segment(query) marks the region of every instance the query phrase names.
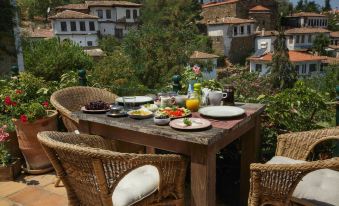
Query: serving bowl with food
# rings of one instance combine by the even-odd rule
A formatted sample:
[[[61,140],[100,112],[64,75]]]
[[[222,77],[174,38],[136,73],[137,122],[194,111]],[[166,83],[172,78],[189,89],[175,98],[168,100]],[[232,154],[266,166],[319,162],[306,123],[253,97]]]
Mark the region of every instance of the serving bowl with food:
[[[110,104],[100,100],[98,101],[92,101],[85,105],[86,106],[81,107],[81,110],[86,113],[105,113],[109,111],[110,111]]]
[[[164,126],[164,125],[168,125],[171,120],[169,116],[167,114],[159,112],[155,113],[154,119],[154,123],[157,125]]]
[[[149,118],[153,116],[153,113],[150,111],[146,109],[140,109],[136,110],[132,110],[128,112],[127,113],[130,118],[137,119],[145,119]]]
[[[142,109],[146,109],[152,112],[156,112],[157,111],[159,107],[155,104],[145,104],[141,106]]]
[[[166,108],[161,108],[157,111],[165,114],[167,114],[171,119],[184,118],[182,117],[187,117],[191,115],[191,111],[183,107],[164,107]]]

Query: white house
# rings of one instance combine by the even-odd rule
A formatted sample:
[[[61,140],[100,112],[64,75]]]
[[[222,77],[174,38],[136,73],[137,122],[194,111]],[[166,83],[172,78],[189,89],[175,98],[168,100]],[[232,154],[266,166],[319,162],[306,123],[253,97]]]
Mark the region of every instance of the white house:
[[[304,76],[321,73],[322,69],[322,61],[326,60],[326,57],[321,56],[317,56],[302,52],[294,51],[290,51],[288,52],[290,61],[294,64],[295,69],[299,77]],[[271,63],[272,59],[272,53],[268,53],[258,57],[257,56],[253,56],[249,58],[248,58],[250,62],[250,71],[253,72],[258,72],[260,76],[261,75],[265,75],[269,73],[270,72],[270,68],[269,64]]]
[[[288,18],[292,18],[297,20],[297,25],[300,27],[308,27],[327,28],[328,24],[328,17],[325,15],[317,13],[311,12],[300,12],[298,13],[297,13],[292,14],[294,15],[288,16]]]
[[[273,44],[277,37],[278,33],[277,31],[269,31],[261,30],[263,31],[256,32],[255,45],[255,51],[261,50],[265,50],[265,52],[273,52],[274,50],[274,46]]]
[[[48,18],[51,19],[54,36],[57,36],[62,41],[68,39],[82,46],[98,46],[98,33],[99,29],[98,22],[98,17],[93,15],[86,14],[79,12],[68,10],[64,11]]]
[[[339,31],[335,31],[337,32],[331,32],[330,35],[331,45],[339,45]]]
[[[118,38],[121,38],[127,34],[129,30],[133,28],[137,28],[139,16],[140,16],[140,7],[143,5],[125,1],[85,1],[89,9],[89,14],[99,17],[98,21],[101,35],[114,35]]]
[[[301,28],[295,28],[284,31],[287,38],[287,48],[290,50],[305,50],[310,49],[313,45],[313,41],[318,34],[322,33],[329,37],[330,31],[326,29],[322,28],[303,27]]]
[[[255,21],[253,20],[247,19],[243,19],[232,17],[226,17],[224,18],[217,18],[213,21],[209,20],[206,22],[207,26],[207,28],[208,36],[213,37],[222,37],[223,41],[223,48],[224,54],[225,56],[229,56],[232,44],[232,40],[236,38],[253,36],[255,34],[254,29],[254,25]]]

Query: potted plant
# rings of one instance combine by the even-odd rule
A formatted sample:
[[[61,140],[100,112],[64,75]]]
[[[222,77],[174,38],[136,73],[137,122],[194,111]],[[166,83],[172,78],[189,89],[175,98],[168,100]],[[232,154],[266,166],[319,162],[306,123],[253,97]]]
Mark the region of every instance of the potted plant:
[[[20,174],[21,168],[21,162],[19,158],[15,158],[11,155],[6,146],[6,145],[10,140],[10,135],[6,131],[7,126],[3,125],[0,129],[0,181],[13,180]]]

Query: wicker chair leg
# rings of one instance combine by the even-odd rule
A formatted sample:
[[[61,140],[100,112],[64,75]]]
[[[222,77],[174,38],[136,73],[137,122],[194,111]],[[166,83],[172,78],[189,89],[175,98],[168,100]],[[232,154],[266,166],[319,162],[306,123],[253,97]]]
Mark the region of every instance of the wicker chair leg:
[[[60,177],[57,176],[56,179],[54,186],[55,187],[60,187],[60,183],[61,181]]]

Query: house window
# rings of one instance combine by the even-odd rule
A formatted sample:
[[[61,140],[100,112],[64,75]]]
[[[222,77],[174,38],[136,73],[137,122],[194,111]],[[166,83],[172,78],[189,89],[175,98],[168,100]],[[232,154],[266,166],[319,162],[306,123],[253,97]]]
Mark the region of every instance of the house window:
[[[265,20],[263,20],[262,23],[263,27],[265,27]]]
[[[244,26],[241,26],[240,29],[241,36],[242,35],[244,34]]]
[[[308,36],[308,42],[311,43],[312,43],[312,35],[310,33]]]
[[[255,67],[255,72],[261,73],[262,71],[262,64],[256,64]]]
[[[127,9],[126,12],[126,18],[129,19],[131,18],[131,15],[130,10]]]
[[[299,72],[300,66],[298,65],[296,65],[295,68],[296,73],[299,74]]]
[[[138,15],[137,14],[137,10],[135,8],[133,11],[133,19],[137,19]]]
[[[305,41],[305,35],[301,35],[301,43],[304,43]]]
[[[61,31],[65,31],[63,32],[67,31],[67,23],[65,22],[60,22],[61,26]]]
[[[234,36],[237,36],[238,32],[237,27],[236,25],[234,28]]]
[[[70,22],[71,30],[72,31],[76,31],[76,22],[72,21]]]
[[[121,29],[115,28],[115,37],[120,38],[124,37],[123,36],[123,29]]]
[[[93,42],[91,41],[87,41],[87,46],[93,46]]]
[[[111,10],[107,9],[106,12],[106,17],[107,19],[111,19]]]
[[[316,64],[310,64],[309,67],[310,72],[316,72]]]
[[[251,29],[251,25],[247,25],[247,33],[250,34],[252,33]]]
[[[302,74],[306,74],[306,70],[307,72],[306,68],[306,64],[303,64],[302,67]]]
[[[296,43],[299,43],[300,41],[300,36],[298,35],[296,35]]]
[[[89,24],[89,30],[91,31],[95,31],[95,25],[93,21],[90,21]]]
[[[86,26],[84,21],[80,21],[80,31],[86,31]]]
[[[97,15],[99,18],[103,18],[103,11],[101,10],[97,10]]]

